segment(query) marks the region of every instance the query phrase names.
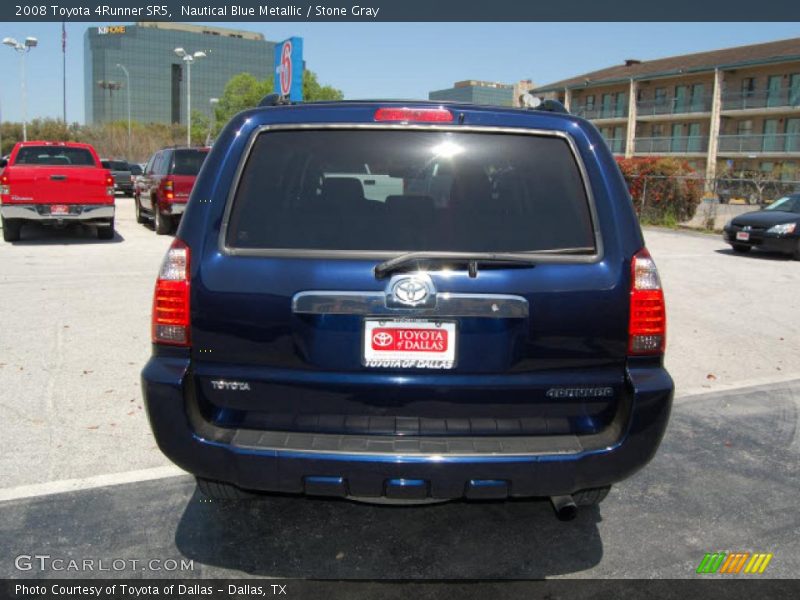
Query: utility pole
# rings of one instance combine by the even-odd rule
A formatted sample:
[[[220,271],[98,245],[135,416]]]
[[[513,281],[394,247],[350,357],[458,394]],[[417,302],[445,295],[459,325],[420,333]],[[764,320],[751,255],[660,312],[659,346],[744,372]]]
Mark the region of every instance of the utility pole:
[[[67,39],[65,26],[65,22],[62,20],[62,83],[63,119],[66,131],[67,120],[66,111],[66,41]]]

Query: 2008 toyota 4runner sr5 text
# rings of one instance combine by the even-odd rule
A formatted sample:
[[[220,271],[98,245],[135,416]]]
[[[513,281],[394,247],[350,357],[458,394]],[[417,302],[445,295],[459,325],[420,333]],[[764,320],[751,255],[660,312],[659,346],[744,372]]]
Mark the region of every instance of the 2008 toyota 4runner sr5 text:
[[[453,104],[375,102],[264,106],[237,115],[225,128],[201,170],[184,218],[158,275],[153,311],[153,355],[143,371],[143,388],[152,428],[162,452],[197,477],[201,491],[216,498],[240,498],[255,492],[290,492],[384,502],[424,503],[460,498],[550,497],[562,517],[573,516],[576,506],[599,503],[612,485],[643,467],[655,453],[668,422],[674,384],[663,366],[666,327],[664,299],[656,267],[648,253],[624,181],[605,143],[591,123],[557,110],[505,109]]]

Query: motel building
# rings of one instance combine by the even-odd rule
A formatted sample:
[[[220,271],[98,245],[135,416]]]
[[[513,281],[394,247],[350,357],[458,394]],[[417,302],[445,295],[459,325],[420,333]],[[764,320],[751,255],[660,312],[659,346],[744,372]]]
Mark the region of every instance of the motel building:
[[[538,87],[532,93],[560,100],[573,113],[592,121],[600,131],[615,155],[627,157],[650,156],[669,156],[683,159],[710,180],[722,176],[725,169],[734,172],[743,170],[775,173],[777,179],[800,180],[800,38],[645,61],[627,59],[624,63]]]

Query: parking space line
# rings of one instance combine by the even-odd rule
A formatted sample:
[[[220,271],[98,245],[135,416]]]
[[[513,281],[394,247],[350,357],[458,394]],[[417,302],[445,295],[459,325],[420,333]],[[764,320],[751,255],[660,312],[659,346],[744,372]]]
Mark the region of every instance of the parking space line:
[[[0,502],[42,496],[64,493],[95,488],[167,478],[186,474],[186,472],[176,466],[168,465],[168,466],[99,475],[90,477],[47,482],[0,489]]]
[[[715,393],[729,392],[748,388],[783,384],[795,382],[800,382],[800,375],[797,373],[788,373],[784,375],[772,375],[763,377],[738,380],[729,384],[716,382],[714,385],[685,389],[676,388],[675,401],[690,397]]]

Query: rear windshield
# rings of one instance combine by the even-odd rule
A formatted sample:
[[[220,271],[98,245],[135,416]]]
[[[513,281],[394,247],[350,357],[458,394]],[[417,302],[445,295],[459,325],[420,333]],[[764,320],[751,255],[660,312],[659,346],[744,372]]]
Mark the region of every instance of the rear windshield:
[[[176,150],[174,154],[174,162],[172,172],[175,175],[197,175],[208,153],[207,151],[195,150]]]
[[[141,175],[143,172],[142,167],[137,164],[133,163],[128,164],[128,170],[134,175]]]
[[[112,161],[104,161],[104,166],[114,171],[129,171],[129,166],[127,162],[121,161],[116,161],[110,160]]]
[[[19,149],[18,153],[15,160],[15,164],[20,165],[76,166],[96,166],[94,159],[90,151],[84,148],[75,148],[52,146],[26,146]]]
[[[574,249],[595,250],[595,241],[588,202],[580,171],[566,140],[553,136],[399,130],[312,130],[263,132],[255,142],[236,191],[226,236],[228,247],[248,249],[298,249],[384,251],[518,252]]]

